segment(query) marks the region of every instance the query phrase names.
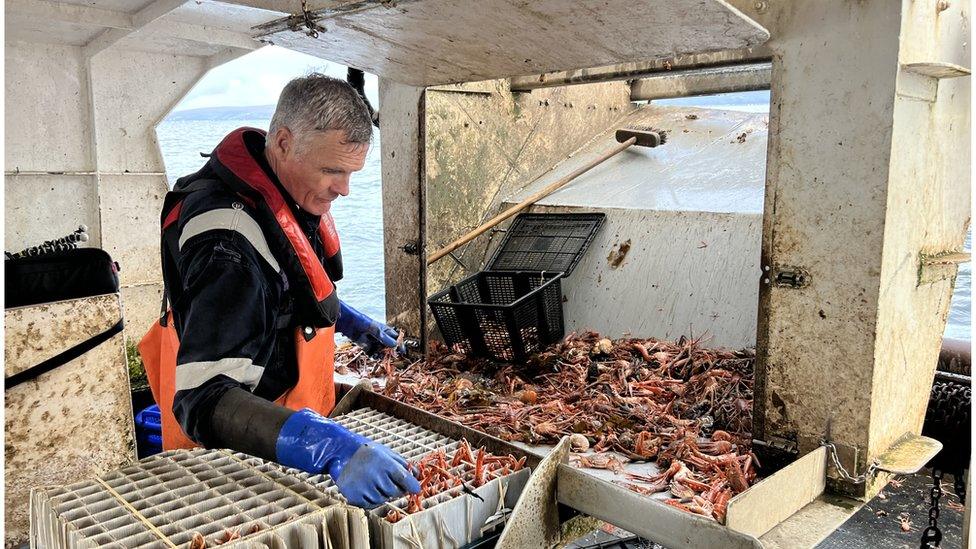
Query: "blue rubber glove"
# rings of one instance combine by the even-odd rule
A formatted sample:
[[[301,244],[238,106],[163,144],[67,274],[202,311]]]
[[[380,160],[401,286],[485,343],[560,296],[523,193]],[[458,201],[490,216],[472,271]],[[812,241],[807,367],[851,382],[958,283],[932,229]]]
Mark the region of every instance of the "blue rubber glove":
[[[367,355],[374,356],[385,348],[396,348],[399,353],[405,355],[406,351],[405,346],[397,347],[398,334],[396,330],[371,318],[346,304],[340,300],[340,313],[336,325],[336,331],[341,333],[364,349]]]
[[[408,469],[406,461],[399,455],[386,447],[351,431],[307,408],[292,414],[281,427],[276,445],[277,462],[285,466],[300,469],[312,474],[329,473],[342,494],[350,504],[366,508],[373,508],[386,501],[404,494],[421,492],[419,482]]]

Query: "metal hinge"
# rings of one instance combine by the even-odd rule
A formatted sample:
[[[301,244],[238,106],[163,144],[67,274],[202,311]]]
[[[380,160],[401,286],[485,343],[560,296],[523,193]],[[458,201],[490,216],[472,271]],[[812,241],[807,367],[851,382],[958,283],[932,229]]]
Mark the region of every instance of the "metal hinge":
[[[784,287],[796,289],[805,287],[809,285],[811,277],[808,271],[800,267],[790,266],[775,266],[771,269],[769,266],[765,266],[764,271],[772,274],[766,274],[763,279],[764,284],[773,284],[779,287]]]

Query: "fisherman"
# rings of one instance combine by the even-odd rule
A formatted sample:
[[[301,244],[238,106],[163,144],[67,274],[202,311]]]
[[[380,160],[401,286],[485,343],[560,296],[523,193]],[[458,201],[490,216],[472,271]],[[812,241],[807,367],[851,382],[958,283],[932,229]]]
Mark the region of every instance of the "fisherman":
[[[165,449],[200,446],[233,449],[315,474],[328,473],[349,503],[370,508],[396,496],[421,490],[402,456],[325,418],[336,404],[333,376],[334,334],[336,330],[373,353],[397,346],[397,332],[339,301],[334,284],[343,276],[339,243],[330,212],[334,200],[350,193],[350,174],[362,169],[372,137],[371,110],[352,86],[338,79],[316,74],[291,80],[282,91],[268,132],[244,127],[227,134],[200,170],[178,180],[173,191],[167,194],[162,215],[162,246],[164,289],[163,315],[139,345],[162,417]]]

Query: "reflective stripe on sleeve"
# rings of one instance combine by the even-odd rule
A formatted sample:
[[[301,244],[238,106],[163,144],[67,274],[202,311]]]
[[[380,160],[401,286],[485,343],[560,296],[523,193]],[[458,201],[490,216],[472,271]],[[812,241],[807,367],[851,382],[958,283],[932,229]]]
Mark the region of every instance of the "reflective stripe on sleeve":
[[[196,388],[218,375],[224,375],[250,387],[253,392],[257,385],[264,371],[264,367],[255,365],[247,358],[226,358],[214,361],[203,361],[187,363],[178,365],[175,372],[175,391],[187,390]]]
[[[180,251],[188,240],[207,231],[219,229],[231,230],[241,234],[268,263],[277,272],[281,271],[278,263],[271,252],[264,235],[257,222],[241,209],[233,208],[221,208],[207,211],[195,216],[188,221],[184,227],[179,242]]]

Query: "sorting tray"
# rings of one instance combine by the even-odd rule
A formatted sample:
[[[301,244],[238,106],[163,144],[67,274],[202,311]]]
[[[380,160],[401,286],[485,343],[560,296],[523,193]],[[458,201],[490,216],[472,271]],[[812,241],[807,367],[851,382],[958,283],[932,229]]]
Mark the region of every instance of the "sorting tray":
[[[258,549],[314,549],[325,547],[340,549],[405,549],[413,547],[459,547],[482,538],[482,529],[494,523],[493,517],[506,515],[513,508],[532,471],[528,468],[504,474],[488,474],[483,485],[472,488],[477,498],[452,487],[422,500],[421,510],[391,524],[385,517],[393,509],[406,509],[405,498],[390,501],[371,511],[349,506],[328,474],[310,474],[233,451],[195,449],[163,452],[102,476],[61,487],[41,487],[31,490],[31,546],[43,549],[82,549],[102,547],[157,549],[189,549],[194,534],[202,535],[211,548],[231,530],[242,536],[220,547]],[[359,408],[331,418],[342,426],[387,446],[411,462],[437,450],[452,454],[460,440],[371,408]]]

